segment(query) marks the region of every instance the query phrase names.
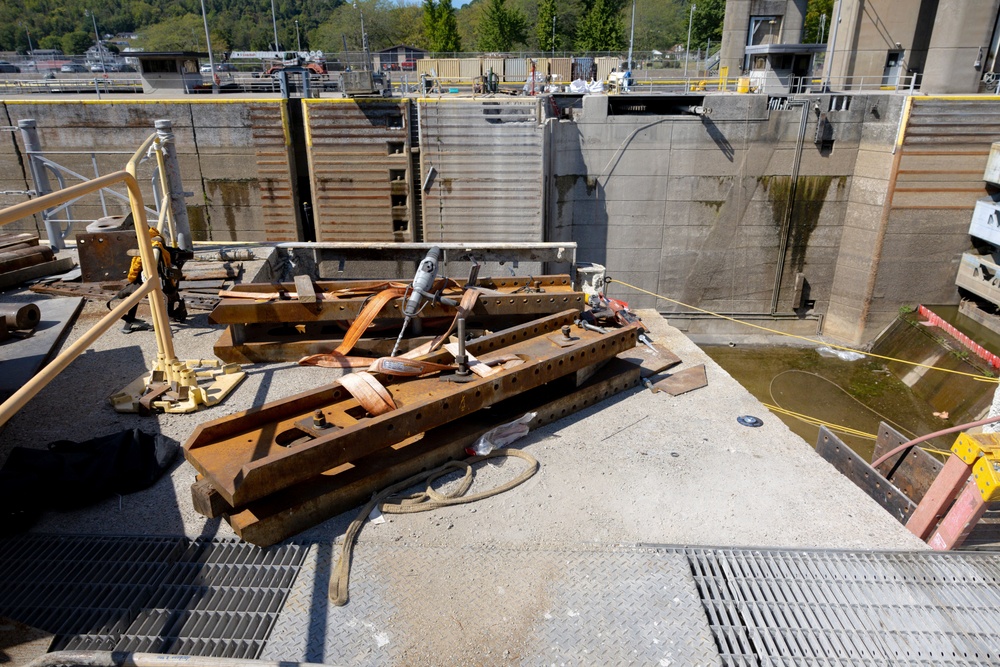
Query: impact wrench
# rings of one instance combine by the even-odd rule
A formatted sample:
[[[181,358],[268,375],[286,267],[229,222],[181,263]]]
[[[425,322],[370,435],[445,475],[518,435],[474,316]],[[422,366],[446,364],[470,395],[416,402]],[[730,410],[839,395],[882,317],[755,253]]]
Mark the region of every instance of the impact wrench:
[[[425,257],[420,264],[409,288],[410,293],[403,310],[404,321],[390,356],[395,357],[409,323],[420,311],[424,299],[428,299],[432,302],[440,302],[446,305],[454,307],[458,305],[454,300],[441,297],[440,294],[431,293],[437,274],[437,269],[441,251],[439,247],[435,246],[430,248]]]

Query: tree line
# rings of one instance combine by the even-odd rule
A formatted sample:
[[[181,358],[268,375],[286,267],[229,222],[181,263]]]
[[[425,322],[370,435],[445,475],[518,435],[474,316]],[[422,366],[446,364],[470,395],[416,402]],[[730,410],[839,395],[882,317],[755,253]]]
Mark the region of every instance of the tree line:
[[[437,53],[531,51],[567,53],[618,52],[628,48],[632,3],[624,0],[477,0],[457,9],[451,0],[424,0],[420,3],[403,0],[274,0],[274,17],[270,0],[205,0],[213,51],[250,50],[320,50],[331,53],[362,50],[361,20],[372,52],[403,43]],[[59,49],[68,54],[80,54],[95,43],[95,26],[101,36],[135,33],[137,37],[129,44],[150,51],[207,50],[199,0],[38,0],[6,0],[0,4],[0,51],[28,52],[30,42],[34,49]],[[637,51],[667,51],[678,45],[685,47],[690,20],[692,50],[720,44],[726,0],[636,0],[634,47]],[[810,0],[806,32],[815,41],[819,14],[828,12],[833,0]],[[279,44],[273,44],[276,24]]]

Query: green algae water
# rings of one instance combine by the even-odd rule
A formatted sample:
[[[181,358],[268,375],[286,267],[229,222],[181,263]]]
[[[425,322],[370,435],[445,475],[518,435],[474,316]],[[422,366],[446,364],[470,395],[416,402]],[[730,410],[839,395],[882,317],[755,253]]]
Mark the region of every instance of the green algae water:
[[[791,347],[728,347],[706,346],[705,352],[762,402],[825,422],[874,435],[880,421],[885,421],[905,436],[914,437],[976,419],[989,407],[996,384],[981,382],[971,378],[868,357],[854,361],[846,361],[829,353],[825,355],[813,348]],[[955,341],[938,330],[919,323],[913,314],[902,316],[880,337],[871,351],[881,355],[982,375],[990,374],[989,366],[971,357]],[[764,419],[780,419],[812,446],[817,442],[819,427],[786,415],[772,413],[758,416]],[[837,432],[839,437],[869,462],[874,446],[873,440]],[[955,436],[944,436],[929,442],[929,448],[948,450]]]

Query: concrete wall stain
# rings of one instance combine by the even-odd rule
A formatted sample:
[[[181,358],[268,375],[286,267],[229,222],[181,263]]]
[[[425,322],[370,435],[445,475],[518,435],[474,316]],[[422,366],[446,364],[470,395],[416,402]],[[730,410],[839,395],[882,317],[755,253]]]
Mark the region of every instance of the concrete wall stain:
[[[237,207],[250,207],[250,186],[254,179],[206,180],[206,188],[209,195],[213,199],[212,203],[222,209],[224,215],[226,227],[230,233],[231,240],[237,240],[236,217]],[[222,201],[214,201],[217,196]]]
[[[831,185],[834,180],[833,176],[810,175],[798,177],[793,200],[788,232],[789,236],[788,248],[791,254],[790,259],[789,274],[803,270],[810,237],[817,225]],[[771,204],[773,224],[780,230],[783,225],[791,191],[791,177],[783,175],[760,176],[759,181],[768,193]],[[839,176],[837,190],[841,193],[846,187],[846,176]]]
[[[186,206],[190,229],[192,233],[192,240],[201,241],[211,240],[210,238],[208,224],[206,218],[206,210],[204,206],[191,205]]]

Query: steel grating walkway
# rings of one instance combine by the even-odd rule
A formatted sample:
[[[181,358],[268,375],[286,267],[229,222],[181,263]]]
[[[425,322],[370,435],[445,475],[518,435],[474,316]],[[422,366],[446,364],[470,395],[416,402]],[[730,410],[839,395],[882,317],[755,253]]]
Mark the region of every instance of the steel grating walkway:
[[[358,665],[479,663],[488,664],[811,665],[1000,665],[1000,636],[993,627],[1000,601],[1000,553],[874,552],[700,548],[662,546],[499,549],[495,548],[414,547],[361,543],[355,551],[349,605],[334,608],[327,600],[327,582],[337,553],[334,544],[286,545],[264,550],[237,542],[164,538],[57,537],[33,536],[0,541],[0,614],[57,634],[55,648],[107,649]]]
[[[236,541],[189,540],[185,538],[49,536],[30,536],[0,541],[0,614],[56,635],[51,649],[108,650],[251,658],[259,656],[307,549],[294,544],[265,551]]]

